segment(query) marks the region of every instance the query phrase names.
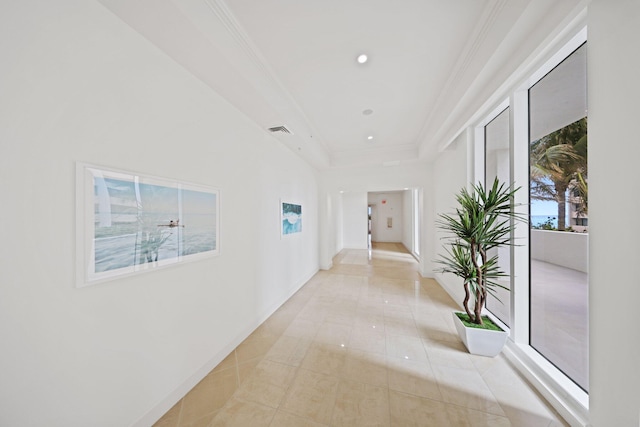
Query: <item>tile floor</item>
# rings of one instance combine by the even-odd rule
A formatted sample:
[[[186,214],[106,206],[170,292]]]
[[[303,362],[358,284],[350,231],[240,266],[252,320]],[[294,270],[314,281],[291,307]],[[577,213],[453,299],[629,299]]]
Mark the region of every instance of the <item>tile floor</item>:
[[[419,276],[417,263],[401,244],[374,244],[372,250],[345,250],[336,256],[332,270],[319,272],[156,423],[156,427],[272,426],[276,427],[365,426],[563,426],[567,425],[509,364],[503,356],[489,358],[467,354],[456,333],[450,316],[455,304],[436,282]]]

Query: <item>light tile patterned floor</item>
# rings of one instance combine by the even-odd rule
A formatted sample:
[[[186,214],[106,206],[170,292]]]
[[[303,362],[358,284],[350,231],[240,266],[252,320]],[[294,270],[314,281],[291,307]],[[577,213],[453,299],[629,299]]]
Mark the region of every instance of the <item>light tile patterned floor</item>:
[[[316,275],[164,416],[155,426],[162,427],[270,426],[274,427],[369,426],[489,426],[546,427],[567,425],[509,364],[503,356],[488,358],[468,354],[455,332],[450,313],[457,306],[434,280],[419,278],[417,263],[401,244],[374,244],[373,250],[344,250],[334,260],[334,268]]]

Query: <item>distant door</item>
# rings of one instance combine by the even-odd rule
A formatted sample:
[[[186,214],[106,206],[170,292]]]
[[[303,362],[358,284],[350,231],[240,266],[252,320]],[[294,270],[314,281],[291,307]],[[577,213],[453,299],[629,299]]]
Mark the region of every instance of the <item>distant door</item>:
[[[372,241],[376,241],[376,227],[375,227],[377,215],[376,217],[376,209],[375,205],[369,205],[368,208],[368,214],[369,218],[368,223],[370,240]]]

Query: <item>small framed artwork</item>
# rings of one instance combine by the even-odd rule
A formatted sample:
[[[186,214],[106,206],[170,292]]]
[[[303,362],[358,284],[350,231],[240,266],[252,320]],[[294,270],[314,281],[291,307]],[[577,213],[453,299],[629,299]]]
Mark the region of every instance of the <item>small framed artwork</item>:
[[[181,263],[219,255],[219,191],[214,188],[173,180],[78,163],[76,185],[77,237],[77,260],[76,285],[80,287]]]
[[[281,236],[290,236],[302,232],[302,206],[299,204],[281,201],[280,203],[281,215]]]

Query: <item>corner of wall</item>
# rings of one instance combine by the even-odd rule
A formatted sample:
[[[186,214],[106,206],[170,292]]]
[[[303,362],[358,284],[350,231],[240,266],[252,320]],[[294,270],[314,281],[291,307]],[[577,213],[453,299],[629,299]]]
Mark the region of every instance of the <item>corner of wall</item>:
[[[419,273],[422,278],[436,279],[432,271],[427,270],[429,269],[420,268]]]
[[[320,266],[320,270],[325,270],[323,271],[329,270],[333,267],[333,263],[331,262],[327,263],[329,264],[321,264]]]

